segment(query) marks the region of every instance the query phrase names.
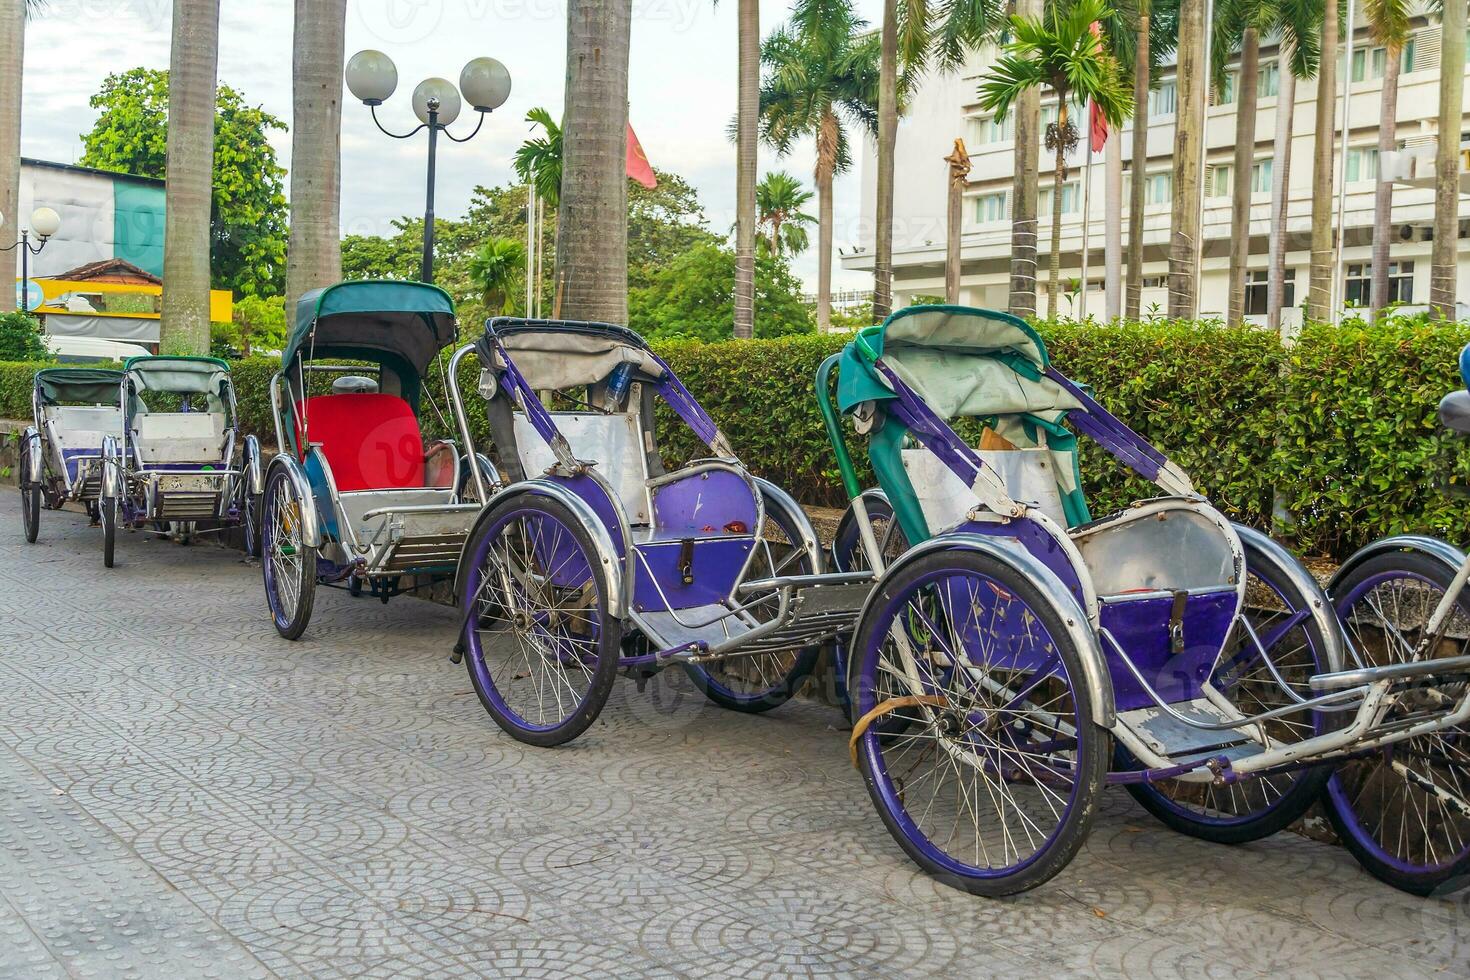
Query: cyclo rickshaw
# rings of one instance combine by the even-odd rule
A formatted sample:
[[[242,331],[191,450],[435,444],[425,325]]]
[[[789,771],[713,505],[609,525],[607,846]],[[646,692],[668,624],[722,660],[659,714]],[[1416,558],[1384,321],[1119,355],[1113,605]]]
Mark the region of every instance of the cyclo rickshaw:
[[[95,368],[47,368],[35,373],[32,395],[33,424],[22,433],[19,450],[18,481],[22,495],[24,525],[27,542],[34,543],[38,539],[40,509],[58,509],[67,503],[82,504],[95,520],[102,473],[101,456],[102,443],[104,436],[121,437],[124,416],[118,405],[118,390],[123,376],[121,371]]]
[[[1470,657],[1345,662],[1341,632],[1322,589],[1290,554],[1261,533],[1233,524],[1196,492],[1186,474],[1051,365],[1042,340],[1026,323],[1006,314],[958,307],[915,307],[863,331],[818,372],[818,397],[851,505],[833,552],[837,568],[875,568],[881,575],[848,646],[846,677],[854,723],[850,749],[887,828],[906,854],[940,880],[978,894],[1003,895],[1037,886],[1066,866],[1086,837],[1104,784],[1121,784],[1167,826],[1204,839],[1237,844],[1280,830],[1307,811],[1344,761],[1387,756],[1427,741],[1448,745],[1470,714]],[[1164,494],[1093,520],[1081,491],[1076,434],[1085,435]],[[837,420],[841,410],[864,437],[880,489],[862,493]],[[1367,561],[1350,567],[1337,594],[1351,631]],[[974,449],[949,424],[986,425]],[[1409,815],[1394,825],[1396,831],[1426,836]],[[1368,869],[1401,888],[1412,884],[1368,863]],[[828,385],[837,370],[835,406]]]
[[[127,359],[118,388],[122,423],[120,432],[102,438],[102,480],[98,507],[103,533],[104,565],[113,567],[117,529],[148,529],[174,535],[185,545],[196,535],[242,526],[248,550],[255,553],[262,458],[255,436],[240,437],[235,393],[228,362],[210,357],[151,355]]]
[[[869,588],[870,573],[829,574],[809,519],[785,491],[747,472],[716,425],[663,361],[632,330],[604,323],[496,318],[476,345],[489,426],[507,484],[489,500],[463,549],[455,590],[466,621],[458,649],[483,706],[501,728],[524,743],[554,746],[580,736],[601,711],[620,670],[640,682],[667,666],[682,666],[712,702],[735,711],[762,712],[785,702],[812,669],[821,644],[851,628]],[[709,456],[667,471],[654,432],[654,409],[661,400],[708,450]]]
[[[266,472],[262,528],[262,561],[265,592],[276,630],[286,639],[298,639],[311,619],[316,585],[345,588],[355,596],[366,591],[383,602],[451,574],[484,496],[473,498],[474,486],[498,486],[499,479],[488,459],[477,456],[476,485],[468,482],[470,441],[464,455],[449,439],[424,443],[419,412],[425,373],[457,335],[457,322],[451,297],[438,287],[417,282],[351,281],[308,292],[298,301],[295,323],[281,356],[281,369],[269,382],[278,452]],[[451,372],[471,347],[455,352]],[[321,363],[318,358],[354,363]]]

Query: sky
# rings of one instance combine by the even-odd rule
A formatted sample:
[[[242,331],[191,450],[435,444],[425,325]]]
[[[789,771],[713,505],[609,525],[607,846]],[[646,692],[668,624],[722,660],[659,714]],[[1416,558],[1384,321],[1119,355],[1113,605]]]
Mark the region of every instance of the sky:
[[[565,84],[565,0],[348,0],[346,54],[373,47],[390,54],[399,69],[399,90],[378,112],[385,125],[405,132],[415,124],[407,98],[418,81],[436,75],[455,81],[466,61],[478,56],[496,57],[509,67],[514,85],[508,103],[490,117],[478,138],[464,145],[440,144],[436,213],[444,218],[462,215],[474,186],[512,182],[511,154],[529,132],[525,111],[540,105],[560,116]],[[726,232],[734,222],[734,146],[726,134],[737,96],[736,0],[633,0],[629,118],[652,164],[682,175],[698,190],[712,229]],[[73,164],[82,152],[80,139],[99,115],[87,103],[107,74],[139,66],[167,68],[172,0],[51,0],[27,28],[23,104],[22,155]],[[392,234],[391,219],[423,212],[426,139],[392,140],[377,131],[367,109],[344,95],[342,219],[344,234]],[[219,78],[290,124],[293,0],[222,0]],[[835,246],[856,240],[859,184],[856,168],[835,182]],[[782,159],[763,147],[760,170],[784,169],[811,185],[813,150],[809,141]],[[789,0],[762,0],[762,33],[785,20]],[[815,249],[797,258],[792,267],[810,289],[816,281]],[[842,270],[834,255],[834,287],[863,288],[871,278]],[[290,167],[290,134],[271,135],[281,163]],[[875,19],[881,9],[876,0],[858,0],[858,10]],[[450,131],[464,134],[474,123],[467,112]]]

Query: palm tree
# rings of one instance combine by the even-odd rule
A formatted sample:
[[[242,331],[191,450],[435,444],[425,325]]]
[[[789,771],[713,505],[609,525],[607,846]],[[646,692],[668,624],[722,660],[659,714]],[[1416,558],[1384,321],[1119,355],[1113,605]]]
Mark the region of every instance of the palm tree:
[[[736,240],[736,272],[733,333],[736,338],[751,338],[754,332],[755,262],[757,151],[759,118],[760,54],[759,0],[738,0],[738,34]]]
[[[1040,143],[1040,91],[1039,87],[1025,90],[1017,100],[1013,135],[1015,163],[1011,199],[1011,251],[1008,308],[1012,314],[1024,317],[1034,316],[1037,310],[1038,198]],[[1037,21],[1044,13],[1044,0],[1014,0],[1015,15]]]
[[[1286,222],[1297,79],[1311,79],[1315,75],[1321,52],[1322,5],[1319,0],[1279,0],[1277,10],[1279,19],[1274,28],[1279,37],[1277,64],[1278,89],[1274,128],[1267,283],[1267,311],[1269,328],[1276,330],[1281,329],[1281,309],[1284,302],[1285,258],[1288,248]]]
[[[1436,315],[1444,319],[1453,319],[1456,314],[1457,245],[1460,192],[1460,138],[1463,107],[1463,84],[1466,68],[1466,3],[1453,2],[1443,6],[1439,94],[1438,143],[1435,166],[1435,204],[1434,233],[1431,257],[1430,303]]]
[[[1235,149],[1232,167],[1232,221],[1227,286],[1227,324],[1236,325],[1244,320],[1247,267],[1250,250],[1250,217],[1253,169],[1255,161],[1260,39],[1262,32],[1269,29],[1275,7],[1272,0],[1224,0],[1215,9],[1216,18],[1212,31],[1212,76],[1216,91],[1222,91],[1228,80],[1227,64],[1232,50],[1239,45],[1240,67],[1235,87]]]
[[[1338,55],[1339,14],[1335,3],[1326,6],[1321,27],[1321,55],[1317,78],[1318,84],[1315,105],[1313,177],[1308,317],[1323,322],[1331,317],[1331,294],[1336,273],[1333,243],[1333,181],[1337,94],[1336,75]]]
[[[557,222],[555,315],[565,318],[625,323],[627,319],[627,205],[626,142],[631,0],[569,0],[567,23],[567,67],[563,140],[563,173]]]
[[[18,237],[20,217],[19,210],[20,148],[22,81],[24,53],[24,27],[27,17],[38,12],[45,0],[0,0],[0,216],[8,225],[0,224],[5,230],[0,235],[9,238]],[[16,292],[7,284],[0,291],[0,312],[13,310]]]
[[[1397,96],[1403,49],[1410,32],[1410,20],[1416,6],[1415,0],[1366,0],[1364,8],[1373,40],[1386,48],[1386,61],[1381,93],[1379,121],[1378,159],[1382,162],[1396,149]],[[1390,245],[1393,187],[1392,181],[1378,180],[1375,190],[1370,307],[1375,314],[1388,303]]]
[[[786,172],[771,172],[757,185],[757,239],[760,247],[766,254],[795,256],[809,247],[808,225],[815,223],[817,219],[801,211],[815,195],[803,189],[799,180]]]
[[[791,26],[779,29],[764,41],[762,56],[767,71],[761,94],[762,136],[781,156],[786,154],[798,138],[811,135],[817,144],[814,177],[818,201],[818,262],[817,313],[819,330],[824,332],[830,327],[833,222],[833,177],[851,165],[851,153],[844,121],[871,135],[877,131],[877,79],[880,39],[863,31],[864,23],[855,17],[847,0],[799,0],[793,10]]]
[[[513,166],[522,182],[533,186],[537,197],[553,208],[558,204],[560,194],[563,160],[563,136],[561,127],[544,107],[535,107],[527,112],[525,120],[540,127],[545,135],[526,139],[516,150],[513,159]]]
[[[1169,269],[1168,315],[1177,318],[1190,318],[1196,315],[1199,262],[1201,179],[1201,141],[1204,137],[1207,79],[1200,77],[1205,56],[1204,0],[1180,0],[1176,91],[1177,95],[1172,198],[1172,215],[1168,257]]]
[[[341,164],[340,160],[341,98],[346,0],[296,0],[292,68],[293,114],[290,201],[290,235],[287,256],[286,309],[294,310],[296,297],[311,289],[326,286],[341,279],[340,218]]]
[[[210,335],[210,257],[213,157],[219,26],[219,0],[174,0],[173,8],[166,159],[167,190],[160,348],[164,354],[203,354],[208,351]]]
[[[980,105],[1002,119],[1022,92],[1048,86],[1058,97],[1058,120],[1047,132],[1047,145],[1055,154],[1048,308],[1048,318],[1056,317],[1060,293],[1061,231],[1067,153],[1077,144],[1077,130],[1068,117],[1068,101],[1093,102],[1111,126],[1117,126],[1133,110],[1132,94],[1116,59],[1106,52],[1091,28],[1093,24],[1106,18],[1110,12],[1102,0],[1079,0],[1068,7],[1054,6],[1038,19],[1011,17],[1012,39],[979,87]]]
[[[487,240],[471,258],[467,268],[470,279],[480,292],[487,314],[494,315],[504,314],[511,308],[512,288],[524,271],[526,252],[525,243],[507,237],[493,236]]]

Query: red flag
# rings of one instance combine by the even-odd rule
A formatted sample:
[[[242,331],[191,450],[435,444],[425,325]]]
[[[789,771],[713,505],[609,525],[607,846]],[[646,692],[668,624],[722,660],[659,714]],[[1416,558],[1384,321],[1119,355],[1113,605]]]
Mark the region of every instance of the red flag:
[[[650,163],[629,123],[627,127],[626,154],[626,175],[648,189],[654,189],[657,185],[656,177]]]
[[[1090,107],[1091,148],[1093,152],[1102,152],[1109,134],[1106,120],[1102,115],[1096,102],[1092,100]],[[1090,26],[1090,30],[1101,46],[1101,29],[1098,22],[1093,22]]]

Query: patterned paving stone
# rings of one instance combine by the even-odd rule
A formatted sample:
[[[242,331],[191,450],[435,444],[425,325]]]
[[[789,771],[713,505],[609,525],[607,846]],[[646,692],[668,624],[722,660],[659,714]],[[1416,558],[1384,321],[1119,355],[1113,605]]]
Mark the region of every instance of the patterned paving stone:
[[[454,610],[406,599],[386,605],[325,590],[303,642],[281,642],[266,620],[258,567],[212,546],[183,547],[126,535],[116,570],[102,569],[98,536],[79,514],[44,513],[39,545],[23,544],[14,492],[0,495],[0,976],[547,977],[617,975],[668,977],[1119,976],[1462,976],[1470,974],[1470,898],[1417,900],[1377,884],[1340,850],[1289,835],[1228,849],[1167,833],[1121,792],[1106,796],[1092,837],[1074,863],[1042,890],[1004,901],[984,901],[942,886],[917,871],[887,835],[849,763],[834,711],[802,703],[756,718],[713,709],[680,671],[667,671],[641,692],[621,681],[601,719],[573,745],[537,751],[505,737],[483,712],[462,669],[446,662],[458,621]]]

